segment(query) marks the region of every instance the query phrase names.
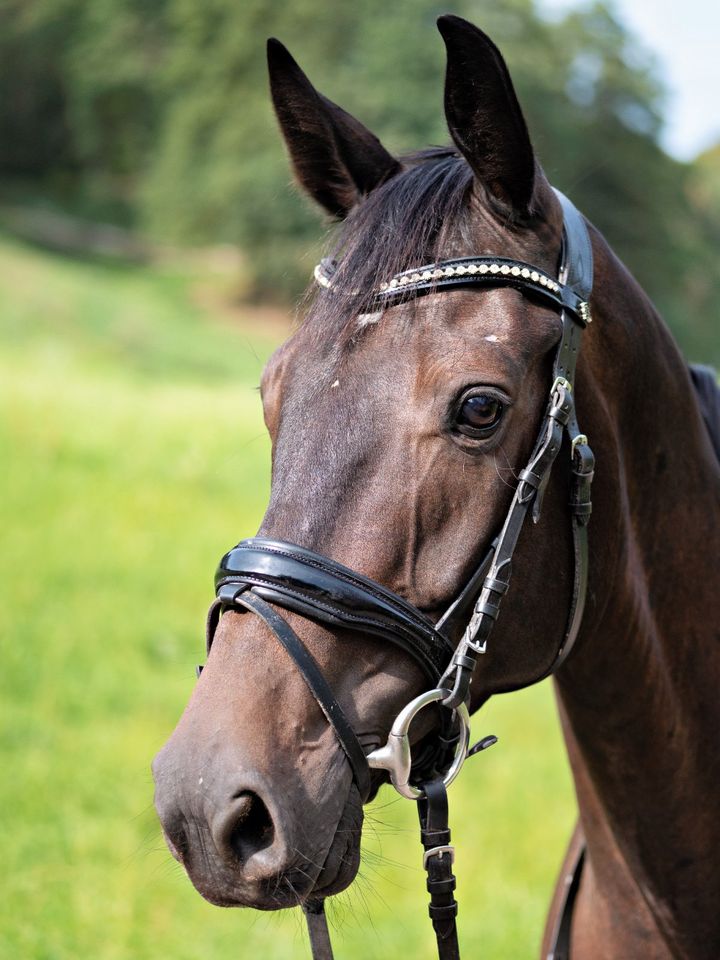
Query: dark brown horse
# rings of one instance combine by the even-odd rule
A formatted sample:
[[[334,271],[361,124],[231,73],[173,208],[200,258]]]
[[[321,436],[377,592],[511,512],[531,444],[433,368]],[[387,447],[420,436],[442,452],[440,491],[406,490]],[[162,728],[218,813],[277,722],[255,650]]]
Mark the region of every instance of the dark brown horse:
[[[259,536],[299,544],[371,577],[436,620],[473,573],[509,507],[517,473],[528,461],[545,410],[553,355],[561,333],[557,309],[508,285],[446,290],[376,306],[369,295],[402,270],[453,257],[512,257],[556,277],[563,219],[560,205],[536,161],[505,64],[489,38],[463,20],[446,16],[438,23],[449,53],[444,104],[454,147],[396,159],[357,121],[316,92],[284,48],[271,40],[269,54],[273,100],[299,182],[327,211],[344,222],[335,254],[339,263],[337,292],[319,289],[300,328],[269,362],[262,379],[262,397],[273,448],[272,494]],[[576,645],[554,678],[577,794],[580,818],[569,859],[585,839],[587,854],[572,925],[572,959],[717,960],[720,954],[720,595],[718,587],[720,472],[685,362],[651,303],[596,230],[589,227],[594,257],[593,321],[585,332],[575,388],[579,418],[596,455],[587,601]],[[363,803],[345,754],[299,671],[260,619],[231,609],[220,620],[206,668],[174,733],[155,761],[156,803],[169,844],[202,895],[216,904],[275,909],[338,892],[352,881],[358,866]],[[566,625],[572,590],[573,548],[568,526],[569,459],[561,456],[546,490],[541,521],[524,527],[513,561],[513,578],[498,624],[473,678],[470,707],[477,710],[492,694],[531,684],[553,666]],[[428,684],[415,660],[373,634],[284,612],[318,663],[366,753],[385,741],[396,713]]]

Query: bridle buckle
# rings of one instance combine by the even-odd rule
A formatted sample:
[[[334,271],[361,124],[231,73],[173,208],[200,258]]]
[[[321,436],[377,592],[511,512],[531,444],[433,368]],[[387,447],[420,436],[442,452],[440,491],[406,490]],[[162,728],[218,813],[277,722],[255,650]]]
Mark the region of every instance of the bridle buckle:
[[[485,654],[487,649],[487,636],[481,641],[476,640],[484,614],[476,608],[473,613],[458,648],[466,647],[479,654]]]
[[[571,445],[571,452],[574,456],[576,448],[579,444],[588,445],[589,441],[587,436],[583,434],[577,434],[572,438]]]
[[[566,378],[562,376],[557,376],[552,385],[550,393],[551,397],[559,387],[563,387],[568,393],[572,393],[573,387],[571,382]]]
[[[446,855],[449,855],[451,867],[455,861],[455,849],[453,845],[440,845],[426,850],[423,857],[423,867],[426,871],[427,869],[428,860],[433,857],[437,857],[441,859]]]
[[[481,643],[469,638],[465,638],[464,643],[468,648],[480,654],[485,654],[487,651],[487,645],[488,641],[487,638]]]

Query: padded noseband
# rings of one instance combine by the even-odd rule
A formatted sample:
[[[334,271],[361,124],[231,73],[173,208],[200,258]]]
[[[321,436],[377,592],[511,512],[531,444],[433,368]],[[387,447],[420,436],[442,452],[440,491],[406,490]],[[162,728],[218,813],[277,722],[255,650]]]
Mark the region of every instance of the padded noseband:
[[[434,686],[453,655],[453,647],[447,637],[437,631],[432,622],[413,606],[390,590],[333,560],[297,545],[260,538],[242,540],[222,558],[216,573],[215,582],[217,597],[231,605],[240,585],[266,600],[323,623],[354,629],[392,641],[412,656]]]

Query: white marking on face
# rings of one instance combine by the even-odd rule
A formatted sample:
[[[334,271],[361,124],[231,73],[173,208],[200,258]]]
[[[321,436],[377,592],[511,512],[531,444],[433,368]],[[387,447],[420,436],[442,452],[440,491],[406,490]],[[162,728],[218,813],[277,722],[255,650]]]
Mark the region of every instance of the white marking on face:
[[[498,342],[499,338],[495,335],[493,334],[483,337],[486,341],[494,343],[494,342]]]
[[[337,378],[331,385],[331,389],[334,389],[338,387],[339,385],[339,381]]]
[[[382,315],[382,311],[375,312],[362,314],[358,316],[357,324],[360,329],[364,328],[364,327],[378,323]]]

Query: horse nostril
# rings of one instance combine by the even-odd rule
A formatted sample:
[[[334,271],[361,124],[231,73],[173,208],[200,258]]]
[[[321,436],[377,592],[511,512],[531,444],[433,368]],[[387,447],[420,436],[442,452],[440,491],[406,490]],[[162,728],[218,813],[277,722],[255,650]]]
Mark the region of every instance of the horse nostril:
[[[272,845],[275,833],[272,819],[266,806],[259,796],[252,792],[245,791],[235,794],[234,805],[231,815],[226,819],[223,831],[226,846],[240,863],[244,863],[254,854]]]

